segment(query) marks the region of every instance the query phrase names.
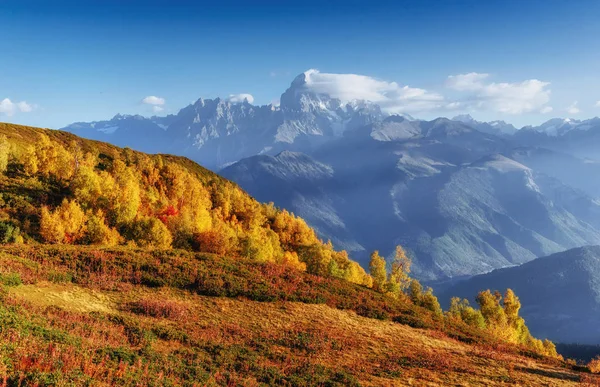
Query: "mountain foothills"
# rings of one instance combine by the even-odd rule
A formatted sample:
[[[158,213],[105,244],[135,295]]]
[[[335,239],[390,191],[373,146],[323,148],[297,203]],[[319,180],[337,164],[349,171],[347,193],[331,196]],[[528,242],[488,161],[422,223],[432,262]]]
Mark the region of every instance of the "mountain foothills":
[[[403,245],[413,259],[415,276],[425,280],[436,281],[484,273],[497,268],[511,266],[570,248],[600,243],[599,159],[595,153],[600,143],[600,119],[574,120],[553,119],[538,127],[517,128],[502,121],[480,122],[467,115],[428,121],[416,120],[409,116],[390,115],[369,101],[344,101],[313,91],[311,70],[297,76],[281,97],[280,105],[254,106],[249,103],[201,99],[174,115],[163,117],[118,116],[108,121],[72,124],[64,129],[82,136],[153,152],[168,152],[186,156],[234,181],[260,201],[272,202],[301,216],[316,230],[320,238],[332,241],[334,247],[346,250],[366,268],[371,250],[379,249],[390,259],[397,244]]]
[[[551,341],[534,338],[519,313],[522,303],[510,288],[502,294],[478,288],[475,308],[465,299],[454,299],[445,313],[434,294],[410,276],[411,260],[398,245],[390,264],[376,251],[370,255],[369,274],[330,243],[323,243],[303,220],[286,211],[257,202],[236,185],[182,157],[142,153],[76,137],[69,133],[0,123],[1,245],[0,252],[0,374],[4,385],[333,385],[390,385],[422,383],[438,384],[501,385],[508,383],[557,386],[598,383],[596,359],[586,367],[563,361]],[[292,166],[306,157],[284,152],[278,157]],[[521,168],[496,158],[485,161],[497,168]],[[316,171],[327,177],[328,169],[321,166]]]

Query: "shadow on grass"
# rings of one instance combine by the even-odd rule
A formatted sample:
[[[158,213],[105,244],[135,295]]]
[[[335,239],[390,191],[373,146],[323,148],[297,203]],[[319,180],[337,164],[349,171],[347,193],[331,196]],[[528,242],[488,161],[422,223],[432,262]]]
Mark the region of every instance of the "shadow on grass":
[[[528,373],[561,380],[567,380],[577,382],[580,380],[579,376],[570,373],[552,370],[536,369],[525,367],[519,367],[518,370]]]

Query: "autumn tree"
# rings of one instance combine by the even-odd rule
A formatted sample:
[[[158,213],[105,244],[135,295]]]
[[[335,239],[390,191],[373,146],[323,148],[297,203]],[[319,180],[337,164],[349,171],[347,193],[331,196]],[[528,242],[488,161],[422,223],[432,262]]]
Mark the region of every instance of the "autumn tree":
[[[8,141],[7,137],[4,135],[0,135],[0,173],[3,173],[7,171],[10,156],[11,152],[11,145]]]
[[[130,223],[128,232],[127,233],[128,239],[134,242],[141,247],[164,249],[170,248],[172,243],[172,236],[167,228],[161,221],[156,218],[150,217],[143,217],[145,218],[138,219]]]
[[[433,290],[430,286],[424,292],[422,286],[418,280],[412,279],[409,286],[409,297],[414,304],[429,310],[437,316],[443,316],[443,311],[436,296],[433,294]]]
[[[52,175],[61,180],[67,180],[71,178],[75,170],[74,158],[61,144],[50,139],[48,135],[44,134],[40,134],[39,139],[33,148],[37,165],[37,171],[47,176]]]
[[[503,306],[507,321],[513,332],[512,342],[526,343],[530,335],[529,329],[527,327],[523,318],[519,316],[519,311],[521,307],[521,304],[519,299],[511,289],[507,289],[503,298]]]
[[[451,318],[462,321],[468,325],[476,327],[483,329],[486,327],[485,320],[483,316],[480,311],[470,306],[468,299],[461,299],[457,297],[452,297],[450,305],[447,315]]]
[[[387,273],[386,266],[386,262],[384,258],[380,256],[377,250],[371,254],[369,266],[370,274],[372,278],[373,282],[373,290],[380,292],[384,292],[386,288]]]
[[[94,213],[89,213],[87,221],[86,242],[94,245],[113,246],[117,245],[121,242],[122,238],[117,230],[108,226],[105,220],[104,214],[100,209]]]
[[[595,374],[600,373],[600,355],[598,356],[597,356],[589,362],[587,366],[590,371],[590,372],[595,373]]]
[[[112,217],[115,225],[125,225],[133,221],[137,214],[141,203],[141,192],[137,178],[132,168],[127,167],[122,161],[116,160],[114,163],[113,177],[114,175],[115,185],[112,200]]]
[[[23,164],[24,170],[27,175],[32,176],[38,173],[39,169],[39,161],[37,157],[35,146],[29,145],[25,150],[21,157],[21,161]]]
[[[77,171],[70,183],[71,189],[74,195],[80,203],[82,203],[85,208],[98,208],[98,202],[103,195],[102,185],[102,181],[99,175],[95,172],[93,168],[86,165],[80,165],[77,169]]]
[[[205,252],[215,254],[222,256],[229,254],[230,255],[236,255],[239,248],[239,240],[235,229],[231,226],[224,222],[219,222],[210,230],[204,231],[194,234],[193,239],[193,248],[197,251]]]
[[[45,241],[51,243],[77,243],[82,239],[86,231],[86,216],[80,206],[76,202],[65,199],[62,203],[56,210],[52,212],[46,207],[42,207],[40,222],[40,234]]]
[[[395,254],[391,266],[391,270],[388,277],[387,286],[389,292],[393,294],[399,294],[409,287],[411,279],[409,275],[411,268],[411,261],[402,247],[398,245],[395,250]]]

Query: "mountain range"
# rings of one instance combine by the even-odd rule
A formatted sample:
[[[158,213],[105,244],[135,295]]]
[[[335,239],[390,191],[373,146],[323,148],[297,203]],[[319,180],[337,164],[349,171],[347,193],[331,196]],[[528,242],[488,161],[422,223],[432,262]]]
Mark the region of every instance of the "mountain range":
[[[480,122],[467,115],[425,121],[406,116],[385,114],[376,104],[366,101],[343,101],[311,90],[305,72],[296,77],[281,97],[279,105],[254,106],[247,101],[234,102],[223,99],[201,99],[168,117],[117,116],[107,121],[73,124],[63,129],[82,136],[150,152],[172,153],[188,157],[234,181],[260,201],[271,201],[300,215],[316,228],[322,238],[331,240],[336,247],[346,249],[366,267],[369,252],[376,249],[388,255],[397,243],[405,246],[413,258],[415,275],[422,279],[434,281],[480,274],[499,268],[521,264],[536,258],[583,245],[600,244],[600,183],[597,178],[600,166],[596,152],[600,143],[600,118],[585,120],[553,119],[537,127],[517,128],[503,121]]]

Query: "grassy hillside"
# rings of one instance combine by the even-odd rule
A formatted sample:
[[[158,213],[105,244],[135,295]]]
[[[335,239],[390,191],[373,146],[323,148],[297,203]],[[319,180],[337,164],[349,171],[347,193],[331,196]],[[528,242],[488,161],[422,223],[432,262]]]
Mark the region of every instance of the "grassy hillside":
[[[94,247],[6,246],[0,249],[0,281],[4,284],[0,309],[0,366],[7,385],[299,385],[357,386],[362,385],[534,385],[565,386],[598,383],[592,375],[567,365],[560,360],[537,355],[523,347],[503,344],[492,337],[461,324],[438,318],[430,311],[342,280],[316,276],[283,266],[181,251],[153,251],[123,248],[100,249]]]
[[[550,342],[533,339],[519,314],[520,300],[509,290],[503,295],[486,291],[478,296],[480,311],[457,299],[445,314],[433,294],[409,277],[410,262],[400,247],[391,265],[374,251],[369,275],[345,253],[320,240],[303,220],[287,212],[255,201],[236,185],[181,157],[150,155],[82,139],[67,133],[0,123],[0,380],[5,385],[370,385],[424,384],[492,385],[505,383],[559,385],[595,381],[586,371],[564,363]]]
[[[152,248],[178,248],[252,259],[256,261],[284,263],[316,274],[331,275],[369,286],[370,278],[358,264],[350,260],[345,252],[335,251],[332,246],[319,240],[313,230],[302,220],[287,212],[257,202],[234,184],[184,158],[165,155],[149,155],[103,143],[81,139],[69,133],[0,123],[0,193],[0,238],[4,243],[13,242],[116,246],[125,245]]]

